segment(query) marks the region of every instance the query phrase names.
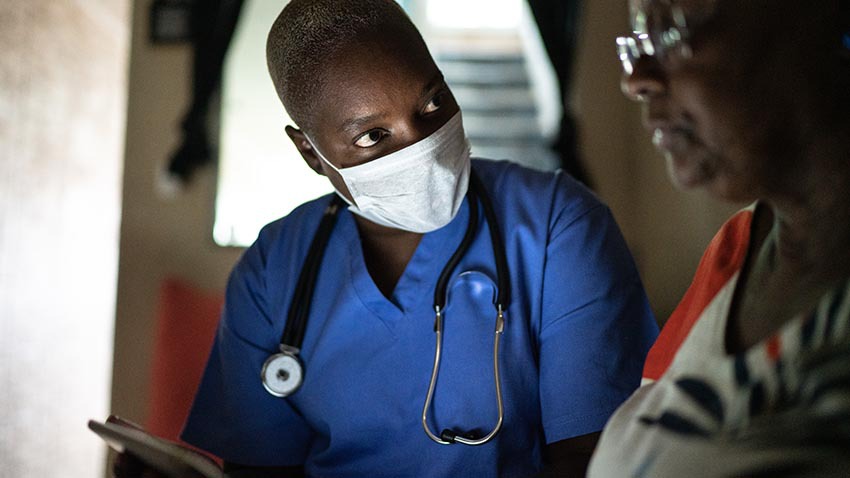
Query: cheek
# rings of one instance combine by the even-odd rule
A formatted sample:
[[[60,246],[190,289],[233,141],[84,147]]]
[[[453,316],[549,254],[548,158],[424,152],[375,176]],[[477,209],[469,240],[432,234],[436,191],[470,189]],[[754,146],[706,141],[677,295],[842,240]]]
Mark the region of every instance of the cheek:
[[[701,82],[689,82],[683,84],[680,90],[680,102],[683,106],[684,114],[693,125],[696,134],[713,153],[722,154],[724,149],[738,141],[740,132],[751,126],[752,121],[741,107],[740,98],[732,92]]]
[[[703,82],[682,83],[676,91],[680,118],[693,128],[695,145],[688,154],[680,157],[667,155],[668,174],[676,185],[684,189],[702,187],[718,198],[733,201],[748,201],[756,197],[752,195],[759,187],[758,181],[764,166],[762,159],[766,157],[764,135],[761,126],[765,120],[758,111],[749,108],[742,94],[737,91],[713,87]]]
[[[686,115],[690,116],[697,134],[709,150],[716,154],[724,157],[763,156],[773,152],[778,130],[787,116],[775,99],[763,88],[749,79],[727,72],[719,71],[712,75],[704,72],[699,78],[695,77],[682,82],[680,93],[680,100]]]
[[[324,174],[329,180],[334,188],[340,193],[348,200],[353,203],[355,202],[351,194],[341,176],[334,170],[322,162],[322,166]]]

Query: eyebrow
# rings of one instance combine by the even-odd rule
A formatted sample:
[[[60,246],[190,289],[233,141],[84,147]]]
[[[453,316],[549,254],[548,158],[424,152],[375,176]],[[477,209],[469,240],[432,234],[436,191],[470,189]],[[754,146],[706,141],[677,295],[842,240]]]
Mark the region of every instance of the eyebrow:
[[[368,114],[369,115],[352,118],[345,121],[340,125],[340,130],[347,133],[352,132],[356,132],[360,130],[366,125],[382,117],[381,113]],[[433,90],[439,86],[442,86],[445,82],[443,74],[439,71],[425,86],[420,94],[420,98],[423,99],[432,93]]]
[[[429,95],[436,88],[445,84],[444,76],[443,76],[442,72],[438,70],[437,74],[425,85],[421,94],[421,98],[423,99]]]
[[[349,119],[343,122],[340,128],[340,130],[346,133],[359,131],[365,125],[374,121],[383,115],[377,113],[364,116]]]

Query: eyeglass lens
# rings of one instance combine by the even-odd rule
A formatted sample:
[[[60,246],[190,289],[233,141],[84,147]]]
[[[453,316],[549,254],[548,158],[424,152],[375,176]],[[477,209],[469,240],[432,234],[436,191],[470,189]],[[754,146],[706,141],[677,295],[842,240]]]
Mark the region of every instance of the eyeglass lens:
[[[689,37],[688,23],[684,13],[680,6],[664,1],[650,3],[646,2],[632,10],[632,26],[633,32],[628,36],[617,38],[618,55],[623,65],[624,70],[628,75],[633,72],[635,62],[642,56],[654,57],[659,61],[663,62],[672,55],[688,59],[692,54],[690,46],[687,42]]]

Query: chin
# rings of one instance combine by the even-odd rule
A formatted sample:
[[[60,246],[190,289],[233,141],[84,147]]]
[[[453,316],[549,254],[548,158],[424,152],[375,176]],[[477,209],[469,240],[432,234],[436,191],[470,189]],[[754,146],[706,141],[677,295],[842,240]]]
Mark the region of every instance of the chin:
[[[704,190],[712,197],[723,202],[741,203],[752,202],[758,198],[753,188],[745,184],[742,178],[725,175],[712,166],[716,163],[705,161],[698,161],[690,157],[680,157],[666,152],[668,174],[671,181],[676,188],[682,190],[692,190],[699,189]]]
[[[714,198],[725,202],[743,204],[750,203],[760,198],[752,188],[745,188],[731,181],[715,181],[705,187],[708,193]]]
[[[712,181],[714,175],[711,173],[711,169],[703,162],[689,155],[681,155],[670,152],[665,152],[664,155],[666,161],[668,176],[675,187],[682,190],[688,190],[708,186]]]

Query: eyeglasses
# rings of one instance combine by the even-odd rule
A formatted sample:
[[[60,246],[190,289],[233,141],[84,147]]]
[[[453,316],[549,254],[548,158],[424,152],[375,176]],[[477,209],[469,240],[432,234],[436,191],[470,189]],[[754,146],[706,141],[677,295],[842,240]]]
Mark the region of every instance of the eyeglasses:
[[[626,74],[631,75],[634,71],[634,64],[643,56],[653,57],[663,63],[671,58],[688,59],[692,57],[693,52],[689,42],[691,35],[687,19],[681,7],[668,0],[661,0],[652,3],[650,7],[646,8],[648,2],[644,1],[642,6],[634,8],[632,18],[633,33],[628,36],[623,36],[616,39],[618,54]]]

